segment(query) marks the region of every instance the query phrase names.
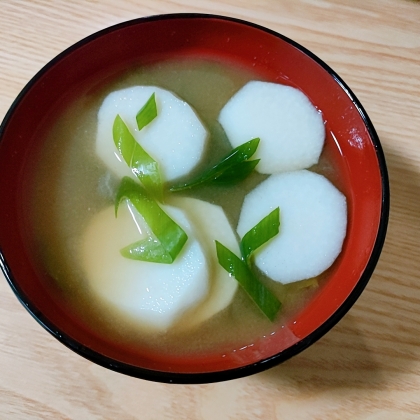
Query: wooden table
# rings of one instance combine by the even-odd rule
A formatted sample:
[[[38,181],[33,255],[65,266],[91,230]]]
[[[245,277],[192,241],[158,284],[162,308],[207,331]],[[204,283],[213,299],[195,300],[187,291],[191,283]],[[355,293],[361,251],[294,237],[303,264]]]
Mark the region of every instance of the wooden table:
[[[46,63],[61,51],[82,38],[107,26],[138,17],[155,14],[181,12],[196,12],[222,14],[252,21],[288,36],[312,51],[337,71],[360,99],[376,127],[386,153],[391,184],[391,210],[388,234],[382,255],[373,277],[359,300],[335,328],[309,349],[280,366],[254,376],[224,383],[191,386],[158,384],[127,377],[94,365],[68,350],[39,326],[18,302],[4,279],[0,278],[0,419],[203,419],[420,419],[420,52],[420,2],[404,0],[260,0],[195,0],[143,0],[95,1],[1,0],[0,19],[0,116],[4,115],[16,96],[28,80]]]

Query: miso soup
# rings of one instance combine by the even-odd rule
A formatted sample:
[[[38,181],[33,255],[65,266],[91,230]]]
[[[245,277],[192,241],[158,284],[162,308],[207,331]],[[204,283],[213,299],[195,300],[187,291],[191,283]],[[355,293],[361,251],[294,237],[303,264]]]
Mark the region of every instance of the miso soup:
[[[275,323],[269,322],[239,286],[229,307],[192,329],[182,328],[182,321],[164,333],[150,332],[139,326],[137,322],[104,303],[90,290],[80,263],[81,238],[93,215],[114,203],[115,193],[120,180],[108,170],[95,152],[98,109],[106,96],[113,91],[136,85],[153,85],[169,90],[190,104],[209,131],[209,143],[201,163],[193,170],[192,177],[215,163],[232,148],[217,119],[221,109],[233,94],[249,80],[262,80],[260,76],[238,66],[203,58],[172,60],[146,66],[135,66],[91,85],[59,115],[47,136],[39,154],[31,188],[30,217],[33,228],[32,247],[52,280],[49,289],[67,304],[76,315],[103,336],[135,347],[152,349],[155,353],[181,355],[214,351],[224,353],[253,343],[257,339],[271,334],[303,307],[328,279],[328,270],[316,278],[286,285],[270,280],[260,272],[258,277],[279,298],[283,306]],[[231,186],[206,186],[176,194],[199,199],[222,206],[235,232],[244,196],[268,177],[254,172],[243,181]],[[327,141],[318,164],[310,169],[327,177],[340,189],[340,173],[334,161],[334,143]]]

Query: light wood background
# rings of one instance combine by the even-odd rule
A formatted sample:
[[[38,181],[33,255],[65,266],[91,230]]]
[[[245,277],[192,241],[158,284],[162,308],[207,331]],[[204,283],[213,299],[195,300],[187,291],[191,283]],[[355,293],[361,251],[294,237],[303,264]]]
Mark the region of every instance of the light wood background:
[[[386,154],[391,182],[391,211],[388,237],[376,271],[360,299],[336,327],[309,349],[280,366],[254,376],[224,383],[192,386],[158,384],[127,377],[94,365],[68,350],[40,327],[18,302],[4,279],[0,276],[0,419],[78,419],[198,419],[202,420],[225,419],[420,419],[420,52],[420,2],[404,0],[229,0],[184,0],[32,1],[0,0],[0,118],[4,114],[26,82],[46,63],[65,48],[95,31],[129,19],[154,14],[180,12],[201,12],[228,15],[256,22],[281,33],[304,45],[325,61],[342,76],[362,102],[377,129]]]

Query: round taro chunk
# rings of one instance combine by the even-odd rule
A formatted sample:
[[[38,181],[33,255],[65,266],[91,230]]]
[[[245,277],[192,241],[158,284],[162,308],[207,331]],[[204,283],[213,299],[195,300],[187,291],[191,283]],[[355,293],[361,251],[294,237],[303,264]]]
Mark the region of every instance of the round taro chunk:
[[[81,259],[86,278],[92,292],[112,309],[136,321],[144,329],[154,331],[165,331],[176,323],[186,311],[197,306],[209,293],[209,270],[205,252],[193,234],[191,226],[182,210],[168,206],[161,206],[186,232],[189,238],[183,249],[172,264],[165,264],[127,259],[120,254],[121,249],[132,243],[153,235],[142,217],[132,205],[127,202],[122,202],[116,219],[113,206],[106,208],[94,216],[84,233],[81,251]]]
[[[208,135],[207,131],[192,108],[185,102],[167,90],[152,86],[136,86],[112,92],[105,98],[98,112],[98,125],[96,143],[96,152],[110,170],[120,177],[129,176],[136,178],[116,148],[113,138],[113,126],[116,115],[120,116],[136,140],[143,148],[158,163],[163,180],[172,180],[188,174],[201,160],[207,140]],[[157,116],[141,130],[137,129],[136,115],[146,103],[154,92],[157,108]]]
[[[238,255],[240,252],[239,247],[235,233],[230,224],[223,210],[220,206],[197,199],[193,198],[182,197],[171,199],[170,204],[184,211],[194,229],[197,239],[205,252],[210,272],[210,290],[206,299],[191,311],[188,311],[178,324],[181,328],[186,329],[196,326],[215,315],[227,307],[231,302],[235,294],[238,287],[238,282],[219,264],[216,251],[215,240],[219,241]]]
[[[260,144],[253,159],[261,159],[256,168],[258,172],[265,174],[304,169],[316,164],[322,151],[325,138],[325,129],[321,113],[314,107],[306,96],[299,89],[279,84],[257,81],[251,81],[239,90],[226,104],[219,115],[219,121],[223,127],[232,146],[236,147],[254,138],[260,138]]]
[[[255,252],[255,265],[273,280],[284,284],[302,280],[317,276],[330,267],[341,251],[346,232],[347,218],[347,209],[345,196],[340,192],[324,176],[305,170],[272,175],[245,197],[237,229],[238,233],[241,237],[275,208],[280,207],[280,233]]]

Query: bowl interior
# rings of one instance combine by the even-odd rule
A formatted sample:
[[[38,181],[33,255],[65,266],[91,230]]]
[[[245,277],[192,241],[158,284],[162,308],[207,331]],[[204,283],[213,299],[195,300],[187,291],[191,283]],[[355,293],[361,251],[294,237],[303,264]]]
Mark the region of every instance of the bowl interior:
[[[377,137],[359,102],[334,73],[318,59],[294,43],[270,31],[234,20],[210,16],[183,15],[140,19],[105,30],[82,41],[64,52],[45,67],[26,87],[17,99],[3,122],[0,147],[0,246],[4,270],[11,285],[18,297],[41,324],[65,344],[89,359],[116,370],[137,376],[166,381],[202,382],[217,379],[227,379],[244,374],[242,368],[251,365],[249,372],[261,370],[296,353],[324,334],[352,305],[366,283],[377,260],[385,236],[386,216],[385,208],[386,172]],[[92,80],[105,80],[127,66],[147,64],[177,57],[212,58],[250,69],[265,80],[289,84],[302,90],[323,114],[326,123],[327,135],[325,150],[336,163],[340,174],[338,185],[348,199],[348,231],[342,253],[330,271],[328,280],[306,307],[275,333],[248,346],[223,355],[216,353],[193,356],[160,355],[146,350],[140,354],[138,348],[123,345],[99,334],[48,288],[48,274],[39,265],[26,242],[25,203],[33,161],[55,116],[73,100],[79,91],[86,88]],[[222,376],[216,376],[223,371],[236,372]]]

